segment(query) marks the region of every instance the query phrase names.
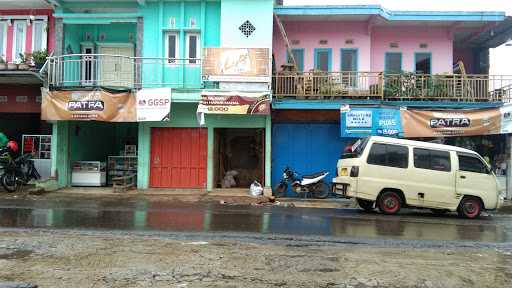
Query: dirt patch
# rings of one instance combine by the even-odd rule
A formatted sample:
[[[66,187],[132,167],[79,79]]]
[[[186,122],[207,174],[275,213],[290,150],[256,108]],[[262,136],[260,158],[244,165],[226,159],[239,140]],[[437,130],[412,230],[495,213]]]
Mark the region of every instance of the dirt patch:
[[[0,246],[19,251],[34,251],[21,257],[15,257],[0,259],[0,282],[8,280],[34,283],[42,287],[364,287],[512,287],[511,257],[491,249],[440,249],[380,248],[364,246],[327,246],[293,247],[278,245],[202,239],[202,241],[176,241],[164,237],[133,235],[110,235],[106,233],[69,232],[18,232],[0,233]]]

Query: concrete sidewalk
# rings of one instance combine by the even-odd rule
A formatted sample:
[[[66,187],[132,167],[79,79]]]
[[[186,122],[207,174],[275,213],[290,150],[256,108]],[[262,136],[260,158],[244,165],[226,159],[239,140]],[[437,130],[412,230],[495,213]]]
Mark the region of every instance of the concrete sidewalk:
[[[155,189],[131,190],[121,193],[114,193],[111,187],[69,187],[50,192],[39,192],[29,187],[25,187],[22,191],[11,193],[0,191],[0,199],[23,199],[28,198],[36,200],[41,200],[45,199],[58,200],[80,199],[87,200],[119,199],[130,200],[146,200],[151,202],[166,201],[172,201],[188,203],[217,203],[225,205],[279,206],[286,207],[319,208],[354,208],[358,207],[355,201],[351,199],[333,198],[323,199],[279,198],[272,202],[268,197],[262,196],[254,197],[250,195],[248,189],[217,189],[210,192],[200,189]]]

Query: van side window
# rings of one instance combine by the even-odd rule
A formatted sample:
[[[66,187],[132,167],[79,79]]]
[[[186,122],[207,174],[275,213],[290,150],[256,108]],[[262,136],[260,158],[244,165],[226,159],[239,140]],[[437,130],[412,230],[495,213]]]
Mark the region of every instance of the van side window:
[[[400,168],[408,168],[408,147],[398,145],[382,144],[378,143],[374,143],[371,147],[367,161],[368,164]]]
[[[418,168],[425,169],[440,171],[451,171],[450,154],[449,152],[443,151],[434,150],[418,148],[413,148],[414,160],[414,167]]]
[[[464,171],[477,173],[488,174],[488,170],[487,165],[484,164],[479,158],[471,156],[458,154],[459,164],[459,170]]]

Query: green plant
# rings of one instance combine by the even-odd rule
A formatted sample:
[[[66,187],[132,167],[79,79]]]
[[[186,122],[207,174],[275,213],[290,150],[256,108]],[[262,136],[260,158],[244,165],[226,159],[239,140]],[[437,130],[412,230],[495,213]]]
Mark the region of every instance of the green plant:
[[[0,64],[5,64],[6,63],[3,57],[0,57]]]
[[[38,51],[34,51],[32,54],[32,60],[33,60],[35,64],[42,64],[46,62],[46,58],[48,57],[48,53],[46,49]]]

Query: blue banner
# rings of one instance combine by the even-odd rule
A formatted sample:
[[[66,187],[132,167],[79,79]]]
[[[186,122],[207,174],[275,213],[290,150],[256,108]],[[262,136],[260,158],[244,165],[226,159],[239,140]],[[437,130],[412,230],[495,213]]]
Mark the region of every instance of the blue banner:
[[[360,138],[370,136],[378,136],[403,137],[403,131],[401,123],[400,109],[371,107],[367,108],[359,107],[348,107],[341,110],[340,126],[341,128],[341,137],[347,137]]]

